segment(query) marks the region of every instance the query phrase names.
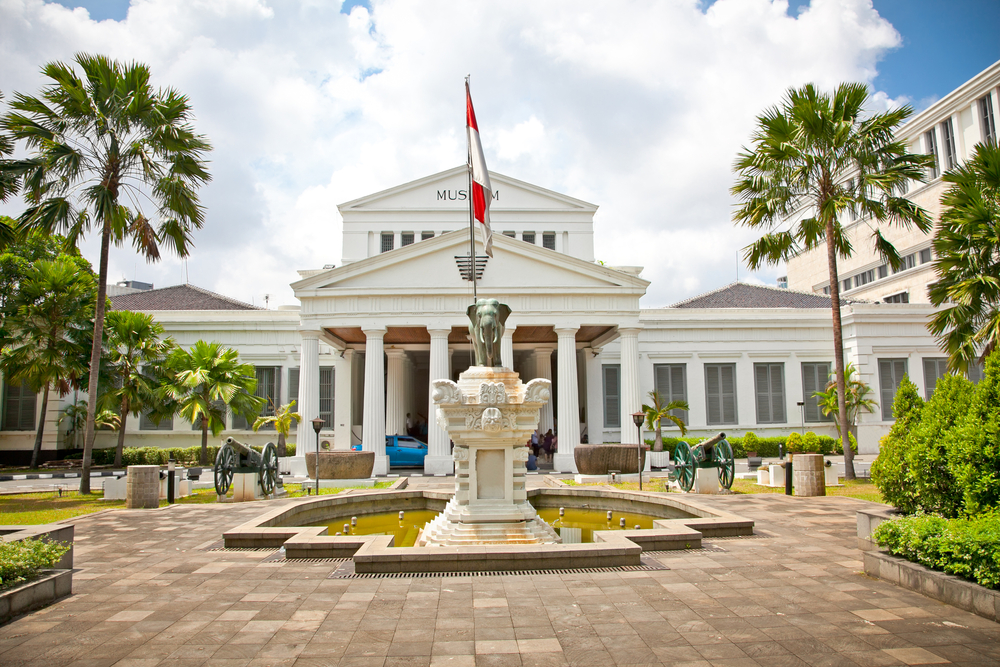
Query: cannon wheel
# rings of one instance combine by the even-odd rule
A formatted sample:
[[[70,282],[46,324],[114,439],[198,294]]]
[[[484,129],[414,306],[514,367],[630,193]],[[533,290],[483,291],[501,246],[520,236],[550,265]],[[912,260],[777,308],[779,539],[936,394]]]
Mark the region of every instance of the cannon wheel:
[[[723,439],[715,445],[714,450],[713,458],[719,471],[720,486],[730,490],[734,479],[734,461],[732,449],[727,440]]]
[[[274,491],[277,482],[278,470],[278,459],[276,446],[272,443],[267,443],[263,449],[259,469],[259,477],[262,492],[266,495],[271,495]]]
[[[231,486],[235,469],[237,466],[237,456],[233,448],[228,444],[224,444],[219,450],[216,459],[214,470],[214,474],[215,488],[218,495],[225,496],[228,492]]]
[[[674,454],[676,479],[679,485],[685,492],[689,492],[693,485],[695,473],[693,455],[690,447],[687,442],[682,441],[677,444]]]

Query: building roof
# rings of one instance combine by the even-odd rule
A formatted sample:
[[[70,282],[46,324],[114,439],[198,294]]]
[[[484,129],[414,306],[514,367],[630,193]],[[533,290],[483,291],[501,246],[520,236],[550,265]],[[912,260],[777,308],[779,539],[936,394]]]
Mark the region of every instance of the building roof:
[[[831,308],[830,296],[775,287],[736,282],[726,286],[674,304],[670,308],[798,308],[802,309],[817,308]],[[847,304],[855,301],[842,298],[842,303]]]
[[[184,284],[169,287],[116,295],[111,297],[113,308],[117,310],[142,311],[195,310],[200,311],[241,310],[262,310],[262,309],[190,284]]]

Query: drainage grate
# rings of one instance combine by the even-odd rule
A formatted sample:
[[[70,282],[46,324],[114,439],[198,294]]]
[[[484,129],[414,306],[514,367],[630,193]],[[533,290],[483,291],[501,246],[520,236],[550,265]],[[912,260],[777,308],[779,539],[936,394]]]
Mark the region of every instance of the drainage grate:
[[[391,573],[355,573],[353,560],[347,560],[327,578],[334,579],[396,579],[419,578],[525,576],[538,575],[602,573],[615,572],[659,571],[670,569],[655,559],[642,556],[640,560],[641,564],[637,566],[623,566],[542,570],[502,571],[411,572]]]
[[[716,553],[727,552],[727,550],[719,546],[703,542],[701,548],[659,551],[655,551],[643,552],[652,555],[654,555],[658,558],[676,556],[680,557],[692,554],[705,553]]]
[[[224,540],[219,540],[204,548],[204,551],[215,552],[272,552],[278,549],[275,547],[232,547],[226,548]]]
[[[284,549],[282,549],[260,562],[265,563],[341,563],[349,559],[339,558],[300,558],[290,559],[286,558]]]

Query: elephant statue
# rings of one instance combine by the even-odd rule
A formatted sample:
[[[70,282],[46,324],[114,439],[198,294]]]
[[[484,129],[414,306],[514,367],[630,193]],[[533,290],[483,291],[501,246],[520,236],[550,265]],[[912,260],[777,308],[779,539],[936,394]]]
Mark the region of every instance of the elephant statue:
[[[469,328],[475,353],[476,366],[497,367],[502,366],[501,353],[501,342],[504,331],[504,325],[511,311],[507,305],[499,303],[498,299],[478,299],[476,304],[468,306],[467,313],[470,319]]]

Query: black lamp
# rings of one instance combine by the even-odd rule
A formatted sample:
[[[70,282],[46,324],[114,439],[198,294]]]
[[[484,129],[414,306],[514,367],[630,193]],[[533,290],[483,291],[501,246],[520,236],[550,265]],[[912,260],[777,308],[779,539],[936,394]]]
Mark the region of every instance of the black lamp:
[[[311,420],[316,436],[316,457],[314,471],[316,478],[315,482],[316,486],[316,495],[318,496],[320,492],[319,475],[320,459],[319,461],[320,443],[319,438],[321,430],[326,421],[318,417],[312,420]]]
[[[643,444],[641,434],[641,429],[646,416],[644,412],[639,411],[632,414],[633,421],[637,428],[638,432],[637,459],[637,464],[639,479],[639,490],[642,491],[642,473],[643,469],[642,450]]]

